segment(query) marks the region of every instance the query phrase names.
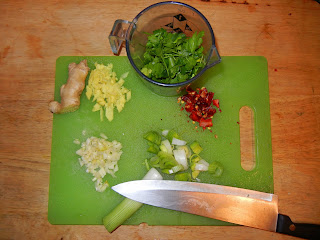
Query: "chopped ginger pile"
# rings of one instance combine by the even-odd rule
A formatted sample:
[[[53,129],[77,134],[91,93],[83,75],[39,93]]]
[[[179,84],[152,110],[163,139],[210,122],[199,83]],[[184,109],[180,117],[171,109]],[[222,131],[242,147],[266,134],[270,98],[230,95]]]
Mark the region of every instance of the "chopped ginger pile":
[[[112,121],[114,117],[114,107],[116,107],[119,113],[123,110],[125,103],[131,99],[131,91],[124,87],[124,79],[127,75],[127,73],[122,75],[118,81],[118,79],[115,72],[112,71],[113,65],[111,64],[106,65],[95,63],[96,69],[92,70],[89,77],[88,84],[86,88],[86,95],[89,101],[93,95],[93,102],[96,101],[96,103],[91,111],[100,111],[100,118],[102,122],[105,115],[108,120]]]

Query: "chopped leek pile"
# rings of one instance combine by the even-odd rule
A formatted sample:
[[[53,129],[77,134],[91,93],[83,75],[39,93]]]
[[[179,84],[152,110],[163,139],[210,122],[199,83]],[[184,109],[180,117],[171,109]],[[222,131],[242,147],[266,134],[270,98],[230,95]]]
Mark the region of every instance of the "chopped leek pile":
[[[87,138],[85,142],[81,143],[81,148],[75,152],[80,156],[79,161],[81,167],[84,166],[86,167],[86,173],[92,173],[93,177],[92,181],[95,182],[95,187],[97,192],[102,192],[109,186],[108,182],[102,179],[108,174],[109,174],[115,177],[115,174],[118,170],[118,162],[120,159],[122,152],[122,147],[121,143],[114,140],[111,142],[107,141],[107,137],[103,134],[101,134],[101,138],[93,137]]]
[[[173,130],[165,130],[160,134],[155,131],[149,131],[144,136],[148,143],[148,147],[147,151],[154,155],[149,159],[145,159],[145,163],[148,170],[151,167],[160,169],[164,174],[174,174],[175,180],[182,181],[200,181],[198,177],[201,172],[209,172],[215,177],[219,177],[223,172],[223,167],[220,162],[214,161],[210,164],[199,155],[203,149],[197,141],[195,141],[190,144],[183,140],[181,138],[178,133]]]

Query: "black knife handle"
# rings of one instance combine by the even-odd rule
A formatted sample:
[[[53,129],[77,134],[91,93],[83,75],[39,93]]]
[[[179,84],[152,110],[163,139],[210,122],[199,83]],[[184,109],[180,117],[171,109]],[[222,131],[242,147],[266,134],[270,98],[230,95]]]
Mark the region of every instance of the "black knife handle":
[[[275,231],[277,232],[297,237],[308,239],[315,239],[319,240],[320,238],[320,225],[313,224],[297,223],[292,222],[289,216],[278,214],[277,230]]]

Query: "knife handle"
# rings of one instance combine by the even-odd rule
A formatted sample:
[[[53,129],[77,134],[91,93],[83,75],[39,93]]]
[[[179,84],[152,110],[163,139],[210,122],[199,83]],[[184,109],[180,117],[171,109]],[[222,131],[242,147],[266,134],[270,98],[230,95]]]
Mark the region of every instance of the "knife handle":
[[[308,239],[315,239],[319,240],[320,238],[320,225],[312,224],[300,223],[296,223],[292,222],[289,216],[278,214],[277,230],[275,231],[277,232],[297,237]]]

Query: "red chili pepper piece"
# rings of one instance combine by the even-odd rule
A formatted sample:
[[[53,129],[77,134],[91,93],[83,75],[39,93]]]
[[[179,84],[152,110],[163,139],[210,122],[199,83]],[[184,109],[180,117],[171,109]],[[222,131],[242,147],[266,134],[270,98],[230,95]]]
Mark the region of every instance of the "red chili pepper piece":
[[[213,102],[213,106],[214,104],[218,109],[219,107],[219,100],[217,99],[215,99],[211,102]]]
[[[192,112],[189,117],[190,117],[190,119],[194,120],[192,121],[197,121],[197,123],[200,119],[200,117],[195,113],[197,112]]]
[[[192,112],[194,108],[195,107],[191,104],[186,104],[185,106],[185,110],[188,112]]]
[[[189,94],[194,95],[196,94],[196,90],[195,92],[190,86],[187,86],[186,90]]]
[[[206,97],[206,103],[210,104],[213,99],[214,93],[213,92],[209,92],[207,96]]]
[[[188,95],[185,95],[181,97],[181,101],[182,100],[187,103],[192,103],[192,97]]]
[[[199,124],[199,126],[205,128],[213,126],[212,119],[205,119],[201,118]]]
[[[213,116],[216,112],[216,108],[215,110],[212,106],[209,106],[203,109],[203,118],[209,118],[213,117]]]
[[[205,99],[206,98],[208,93],[206,88],[202,88],[204,89],[199,89],[199,93],[200,97]]]

